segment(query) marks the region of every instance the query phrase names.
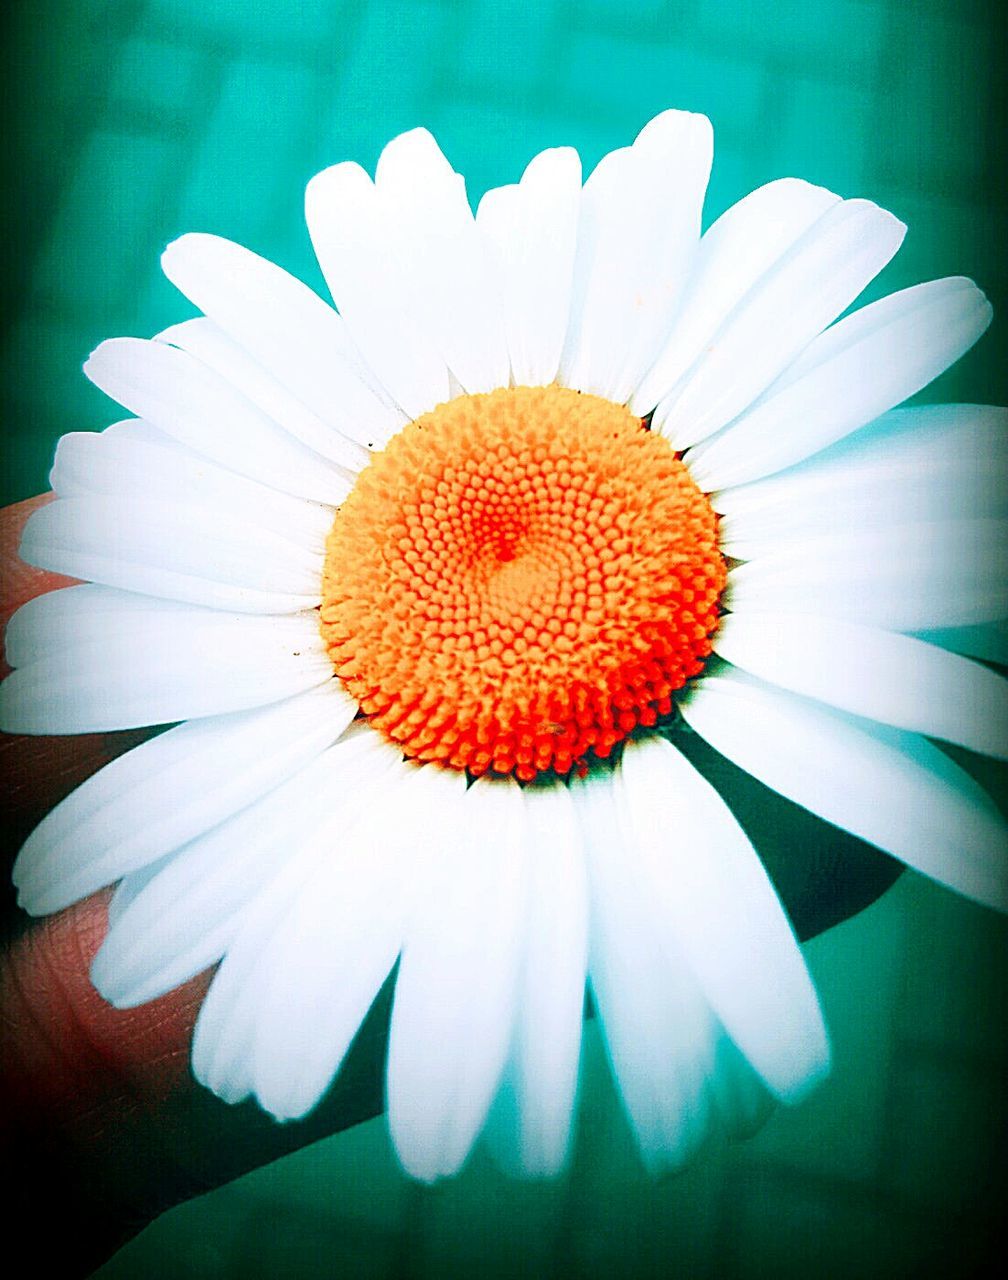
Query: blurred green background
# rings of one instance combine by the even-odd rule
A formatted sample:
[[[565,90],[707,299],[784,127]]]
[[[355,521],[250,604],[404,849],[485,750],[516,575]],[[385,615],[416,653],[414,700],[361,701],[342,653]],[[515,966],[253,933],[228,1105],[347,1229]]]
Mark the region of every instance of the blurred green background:
[[[43,490],[55,440],[63,431],[100,428],[120,414],[80,374],[81,361],[103,337],[150,334],[191,312],[158,272],[159,250],[183,230],[215,231],[249,245],[322,289],[302,221],[303,184],[320,166],[350,157],[371,167],[388,137],[421,122],[432,128],[476,199],[488,186],[515,180],[534,151],[559,142],[577,145],[587,169],[667,105],[703,110],[715,121],[716,154],[707,221],[756,185],[788,173],[879,201],[910,224],[906,245],[873,294],[946,274],[970,274],[988,291],[1000,318],[979,346],[921,397],[1006,402],[1003,329],[1008,290],[1005,262],[1004,33],[993,6],[966,0],[797,0],[706,3],[701,0],[545,0],[529,4],[484,0],[111,0],[14,6],[6,28],[7,168],[2,360],[3,502]],[[508,1184],[478,1158],[457,1182],[430,1191],[411,1186],[396,1170],[381,1120],[317,1146],[165,1216],[100,1272],[104,1280],[147,1277],[475,1276],[861,1277],[980,1274],[1003,1206],[1008,931],[997,918],[908,875],[878,905],[808,947],[836,1043],[832,1081],[799,1110],[779,1115],[755,1141],[712,1154],[684,1176],[654,1185],[638,1169],[591,1030],[588,1034],[579,1143],[570,1175],[549,1187]]]

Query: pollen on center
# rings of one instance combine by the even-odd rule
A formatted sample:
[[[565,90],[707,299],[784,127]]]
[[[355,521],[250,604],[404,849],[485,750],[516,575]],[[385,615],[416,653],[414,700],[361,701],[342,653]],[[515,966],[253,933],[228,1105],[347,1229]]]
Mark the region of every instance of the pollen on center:
[[[548,770],[563,774],[671,711],[673,693],[704,668],[726,571],[717,546],[715,513],[670,445],[621,405],[553,385],[459,396],[410,423],[368,464],[337,515],[327,541],[320,628],[336,672],[372,724],[409,756],[481,775],[489,770],[527,781]]]

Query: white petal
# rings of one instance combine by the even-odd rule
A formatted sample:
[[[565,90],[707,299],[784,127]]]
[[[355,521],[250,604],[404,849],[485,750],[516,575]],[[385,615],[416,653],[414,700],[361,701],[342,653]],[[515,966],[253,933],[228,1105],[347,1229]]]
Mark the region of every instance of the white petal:
[[[104,586],[87,583],[44,593],[27,602],[10,618],[4,638],[6,657],[11,666],[20,667],[50,655],[58,654],[73,644],[93,645],[101,642],[122,623],[135,628],[140,618],[154,619],[151,625],[172,613],[185,616],[192,607],[178,602],[152,601],[146,597]]]
[[[198,609],[159,608],[155,600],[126,621],[109,616],[106,636],[87,643],[72,643],[12,672],[0,687],[0,721],[7,732],[38,734],[80,733],[160,724],[242,710],[275,702],[333,679],[332,666],[322,646],[315,614],[283,617],[236,616]]]
[[[358,442],[359,427],[354,425],[341,431],[331,425],[331,421],[341,421],[345,415],[338,403],[332,405],[328,421],[323,421],[249,353],[207,317],[198,317],[172,326],[156,335],[156,340],[182,349],[219,374],[249,401],[263,411],[277,424],[316,453],[343,468],[350,474],[356,474],[368,460],[367,442]],[[352,406],[353,395],[346,398],[345,403]],[[356,376],[351,372],[345,371],[348,378]]]
[[[122,338],[101,343],[85,364],[84,373],[100,388],[124,406],[176,440],[229,469],[298,496],[336,505],[347,493],[347,474],[296,440],[219,375],[189,354],[164,342]]]
[[[581,165],[577,153],[567,147],[540,152],[528,165],[519,184],[492,189],[482,197],[476,215],[476,225],[485,245],[503,308],[512,379],[515,385],[547,385],[556,378],[568,323],[581,190]]]
[[[886,629],[906,631],[992,621],[1008,615],[1008,521],[982,519],[898,525],[808,538],[797,545],[769,552],[730,571],[722,603],[734,612],[750,609],[760,612],[779,611],[847,618]]]
[[[183,446],[166,433],[139,418],[131,418],[110,424],[98,434],[107,439],[142,441],[149,444],[157,444],[163,447],[182,450]]]
[[[431,854],[440,854],[440,832],[445,808],[463,804],[466,784],[461,774],[432,768],[411,769],[400,786],[383,789],[381,802],[341,839],[339,848],[317,868],[272,939],[262,967],[273,974],[264,987],[257,1014],[252,1066],[257,1097],[265,1108],[281,1119],[301,1117],[317,1102],[333,1078],[377,992],[396,961],[419,886],[429,877]]]
[[[362,443],[374,433],[384,440],[402,421],[372,385],[339,316],[309,288],[273,264],[235,243],[207,234],[187,234],[167,247],[161,259],[166,276],[211,319],[322,421]]]
[[[918,473],[953,472],[949,487],[953,492],[958,484],[968,485],[968,497],[963,504],[971,514],[993,514],[1008,499],[994,490],[1001,473],[1008,469],[1005,452],[1008,441],[1008,408],[968,404],[941,404],[894,409],[815,456],[775,475],[710,495],[712,504],[719,513],[733,515],[802,502],[811,491],[817,504],[826,495],[867,486],[900,491],[910,486]],[[983,512],[973,512],[973,502],[983,502]],[[994,472],[993,486],[987,479]]]
[[[192,1068],[195,1079],[230,1104],[240,1102],[253,1093],[252,1055],[258,1006],[271,975],[261,967],[261,957],[315,866],[327,855],[318,829],[287,845],[285,864],[281,872],[263,887],[241,915],[197,1017],[192,1044]]]
[[[598,776],[570,783],[588,858],[591,910],[589,971],[592,989],[613,1074],[645,1165],[654,1172],[682,1167],[708,1135],[714,1114],[708,1083],[714,1067],[719,1027],[696,981],[637,872],[633,837],[617,819],[611,779]]]
[[[897,251],[907,228],[890,214],[865,200],[848,200],[830,206],[740,301],[705,347],[704,355],[656,409],[654,422],[679,450],[702,440],[732,420],[761,394],[820,332],[847,308]]]
[[[124,876],[114,890],[107,909],[108,926],[110,930],[120,920],[127,909],[173,857],[175,854],[168,854],[141,868]]]
[[[344,836],[362,812],[381,802],[407,770],[400,755],[365,725],[350,728],[342,741],[329,751],[330,784],[319,796],[319,807],[310,809],[314,820],[283,848],[277,874],[267,882],[242,912],[225,957],[213,981],[195,1026],[192,1056],[195,1077],[227,1101],[236,1101],[248,1095],[254,1087],[253,1048],[261,1001],[272,978],[273,963],[267,949],[316,869],[333,857]]]
[[[20,553],[29,564],[146,595],[252,613],[289,613],[318,606],[324,558],[322,545],[309,550],[249,518],[233,518],[229,511],[219,515],[214,507],[185,500],[159,501],[137,497],[85,497],[52,502],[33,512],[25,526]]]
[[[431,337],[406,307],[399,273],[389,247],[392,234],[382,202],[369,176],[358,165],[347,161],[320,172],[309,182],[305,197],[306,217],[315,252],[338,310],[352,332],[356,344],[391,395],[412,419],[450,398],[446,365]]]
[[[605,155],[583,187],[573,283],[570,324],[560,366],[560,383],[623,403],[629,398],[663,346],[699,243],[701,210],[712,163],[713,139],[710,122],[704,115],[668,110],[646,124],[632,146]]]
[[[616,796],[619,809],[632,828],[639,866],[693,972],[727,1032],[777,1097],[792,1101],[804,1095],[829,1069],[829,1045],[817,998],[800,949],[759,857],[719,794],[668,741],[656,736],[626,744],[617,772]]]
[[[16,862],[13,876],[23,908],[37,915],[57,910],[178,848],[263,795],[300,770],[343,732],[356,707],[334,681],[320,688],[265,708],[183,724],[154,738],[108,764],[53,809],[29,836]]]
[[[197,504],[219,517],[254,524],[321,555],[333,520],[334,508],[292,497],[223,468],[163,437],[163,445],[125,434],[81,432],[61,437],[49,482],[60,497],[102,496],[123,498],[136,503],[178,503]]]
[[[375,183],[402,289],[412,317],[427,333],[464,391],[476,394],[509,384],[509,364],[503,319],[487,260],[465,193],[464,179],[452,169],[428,131],[417,128],[390,141],[378,160]]]
[[[849,434],[927,385],[969,349],[988,327],[993,313],[989,303],[973,283],[960,277],[920,284],[880,300],[844,318],[820,336],[751,409],[722,433],[690,450],[685,460],[698,484],[704,489],[717,489],[758,479],[802,460]]]
[[[840,533],[844,530],[923,521],[947,521],[966,513],[972,516],[1008,516],[1008,411],[982,406],[957,405],[896,410],[815,457],[768,478],[715,494],[711,502],[722,515],[719,525],[720,544],[725,555],[748,559],[824,533]]]
[[[166,858],[126,878],[147,877],[120,911],[92,965],[91,978],[105,999],[122,1008],[147,1002],[179,985],[221,958],[233,936],[243,909],[282,867],[292,844],[299,842],[331,807],[339,752],[321,751],[296,773],[269,791],[272,779],[267,780],[264,795],[250,792],[254,801]]]
[[[872,843],[967,897],[1008,911],[1008,831],[995,805],[971,778],[938,749],[920,737],[849,718],[794,696],[729,671],[698,681],[679,705],[685,720],[717,750],[766,785],[832,823]]]
[[[863,717],[949,741],[979,752],[1008,759],[1008,682],[981,665],[916,639],[843,620],[784,614],[745,613],[725,615],[713,639],[715,653],[766,681]]]
[[[529,885],[524,952],[518,990],[518,1006],[508,1074],[514,1105],[508,1116],[517,1169],[526,1176],[552,1177],[561,1171],[568,1155],[580,1052],[587,956],[587,878],[573,804],[565,784],[524,788]]]
[[[396,985],[388,1055],[388,1114],[393,1141],[401,1163],[412,1176],[428,1182],[457,1172],[480,1130],[504,1067],[512,1029],[526,892],[520,830],[522,803],[519,789],[512,781],[478,780],[454,812],[445,814],[440,868],[408,931]]]
[[[658,358],[629,402],[634,412],[645,414],[653,408],[701,356],[705,347],[737,304],[828,208],[840,201],[832,192],[797,179],[787,178],[765,184],[724,212],[702,236],[680,311]]]

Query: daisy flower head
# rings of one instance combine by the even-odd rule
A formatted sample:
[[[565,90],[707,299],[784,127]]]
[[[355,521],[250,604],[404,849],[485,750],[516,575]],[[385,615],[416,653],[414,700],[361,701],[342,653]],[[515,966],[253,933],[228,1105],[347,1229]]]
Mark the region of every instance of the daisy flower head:
[[[898,250],[906,228],[879,206],[789,178],[758,188],[700,233],[713,133],[705,116],[668,110],[583,178],[577,153],[562,147],[535,156],[518,183],[487,192],[473,216],[462,180],[423,128],[391,140],[371,175],[347,162],[318,174],[307,187],[307,223],[335,308],[268,261],[215,235],[185,234],[164,252],[164,272],[203,313],[148,340],[112,339],[93,352],[85,373],[135,417],[60,441],[51,480],[58,499],[30,517],[21,552],[30,563],[86,580],[28,603],[10,623],[2,724],[11,731],[62,734],[179,722],[110,764],[57,807],[30,836],[14,873],[28,911],[49,913],[118,881],[92,980],[114,1005],[139,1005],[219,963],[194,1031],[194,1073],[225,1100],[252,1097],[281,1120],[305,1115],[326,1091],[376,993],[396,970],[386,1078],[390,1132],[404,1168],[425,1181],[456,1172],[482,1133],[512,1169],[541,1176],[561,1169],[570,1143],[587,981],[617,1085],[645,1162],[658,1169],[680,1165],[712,1129],[747,1132],[772,1100],[796,1101],[828,1070],[828,1037],[802,953],[760,859],[725,801],[669,739],[676,720],[771,789],[980,903],[1006,908],[1005,827],[991,800],[933,739],[1005,758],[1008,684],[976,658],[1003,657],[1007,601],[1004,410],[970,405],[896,409],[975,343],[992,317],[984,294],[963,277],[926,282],[846,313]]]

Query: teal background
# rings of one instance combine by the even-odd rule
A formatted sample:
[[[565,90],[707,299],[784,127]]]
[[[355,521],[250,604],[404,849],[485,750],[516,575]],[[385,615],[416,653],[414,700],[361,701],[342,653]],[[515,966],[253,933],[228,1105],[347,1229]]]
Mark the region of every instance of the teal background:
[[[557,142],[577,145],[587,168],[667,105],[706,111],[715,123],[716,155],[706,220],[764,181],[790,173],[879,201],[911,225],[904,249],[872,290],[875,295],[947,273],[973,275],[1003,317],[1008,296],[1005,261],[1003,32],[990,7],[965,0],[785,0],[781,3],[432,0],[97,1],[15,7],[7,33],[8,167],[0,380],[5,502],[42,490],[56,437],[68,430],[99,429],[119,414],[79,373],[83,358],[103,337],[150,334],[192,312],[159,274],[159,250],[183,230],[214,231],[245,243],[322,288],[302,220],[302,187],[317,168],[348,157],[372,167],[384,140],[417,123],[432,128],[476,199],[487,186],[515,180],[534,151]],[[654,1185],[638,1169],[591,1030],[588,1034],[579,1141],[570,1175],[547,1187],[508,1184],[478,1157],[458,1181],[429,1191],[410,1185],[396,1170],[381,1120],[325,1142],[166,1215],[99,1273],[107,1280],[143,1277],[583,1275],[751,1277],[973,1275],[982,1268],[1004,1190],[1006,929],[998,918],[908,875],[880,903],[808,947],[836,1045],[833,1079],[802,1108],[778,1115],[755,1141],[712,1153],[682,1177]],[[1002,318],[974,351],[922,395],[922,399],[1007,400]]]

